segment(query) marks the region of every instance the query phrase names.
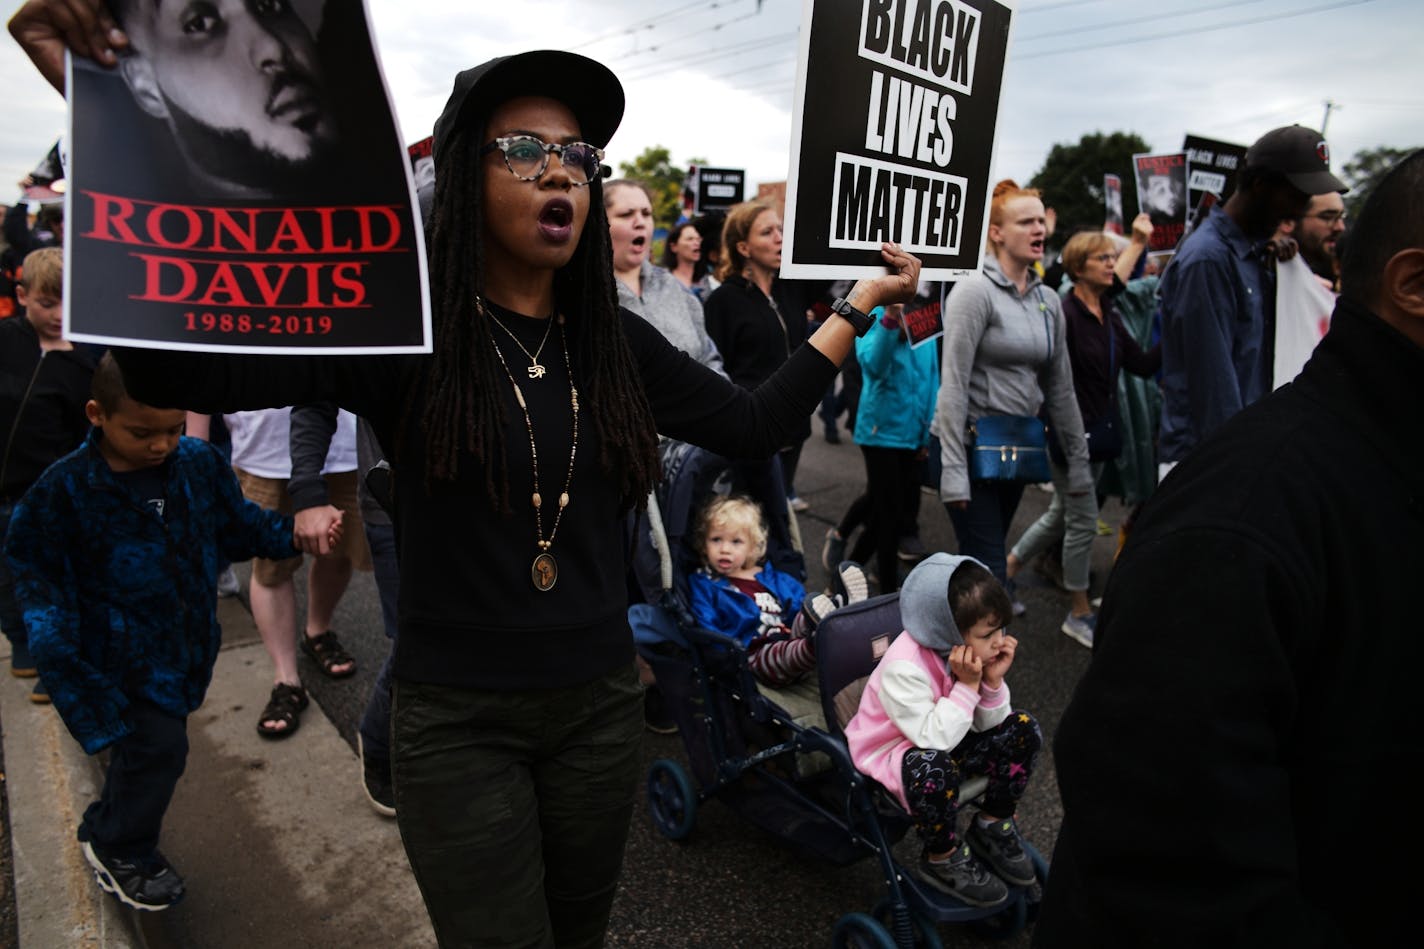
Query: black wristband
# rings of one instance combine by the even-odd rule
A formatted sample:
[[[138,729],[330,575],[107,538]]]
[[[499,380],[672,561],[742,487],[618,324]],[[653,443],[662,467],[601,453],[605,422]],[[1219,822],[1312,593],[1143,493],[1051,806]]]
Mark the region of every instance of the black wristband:
[[[838,297],[830,304],[833,312],[850,322],[853,327],[857,337],[863,337],[875,321],[870,316],[856,308],[845,299]]]

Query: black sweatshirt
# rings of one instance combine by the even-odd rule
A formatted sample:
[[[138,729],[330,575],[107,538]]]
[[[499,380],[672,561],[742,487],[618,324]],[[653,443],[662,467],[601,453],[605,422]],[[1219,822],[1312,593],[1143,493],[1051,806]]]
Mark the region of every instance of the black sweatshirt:
[[[588,408],[592,398],[575,349],[573,371],[581,402],[576,463],[567,507],[550,551],[558,563],[558,582],[548,593],[535,590],[530,571],[537,551],[528,429],[506,378],[491,387],[501,402],[511,511],[502,514],[487,493],[484,468],[462,453],[457,480],[425,488],[425,439],[418,420],[401,425],[406,396],[415,386],[417,407],[432,360],[422,356],[234,357],[146,350],[115,350],[132,393],[144,402],[216,413],[329,399],[370,421],[382,444],[394,447],[397,548],[401,564],[400,632],[394,674],[410,681],[489,689],[561,687],[593,680],[632,660],[632,638],[626,619],[625,557],[618,486],[601,470],[598,432]],[[733,458],[768,458],[809,417],[836,370],[819,351],[804,346],[754,393],[734,385],[675,348],[640,317],[623,310],[626,334],[659,432]],[[548,372],[539,380],[528,379],[529,360],[497,326],[491,330],[524,394],[538,450],[544,538],[549,538],[568,468],[571,425],[569,385],[557,326],[538,359]],[[543,337],[547,322],[497,310],[498,316],[532,354]]]
[[[94,351],[88,347],[42,352],[37,332],[25,316],[18,316],[0,321],[0,501],[15,502],[51,463],[81,445],[91,427],[85,414],[95,362]]]

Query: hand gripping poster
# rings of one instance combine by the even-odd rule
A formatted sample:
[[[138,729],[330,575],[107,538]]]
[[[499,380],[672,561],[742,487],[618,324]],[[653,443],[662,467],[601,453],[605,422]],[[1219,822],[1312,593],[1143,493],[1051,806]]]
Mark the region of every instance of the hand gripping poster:
[[[414,185],[407,150],[401,142],[370,34],[364,4],[347,0],[285,0],[279,4],[227,3],[195,14],[187,6],[144,0],[110,1],[133,45],[112,70],[78,56],[69,60],[70,162],[66,199],[65,332],[73,340],[154,348],[240,352],[430,352],[431,325],[423,236],[414,208]]]
[[[884,274],[880,243],[892,240],[922,259],[922,280],[954,280],[980,269],[992,182],[990,172],[1011,21],[1012,6],[990,0],[804,0],[793,128],[782,273],[783,277],[846,279]]]

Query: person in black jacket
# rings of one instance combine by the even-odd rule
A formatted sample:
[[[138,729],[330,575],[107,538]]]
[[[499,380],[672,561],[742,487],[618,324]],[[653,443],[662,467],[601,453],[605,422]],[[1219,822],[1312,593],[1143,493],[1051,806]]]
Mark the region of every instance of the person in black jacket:
[[[1419,810],[1401,799],[1417,739],[1419,669],[1424,665],[1417,592],[1424,560],[1424,445],[1417,436],[1419,407],[1424,404],[1424,150],[1397,164],[1368,197],[1343,263],[1342,289],[1330,328],[1298,379],[1228,420],[1175,468],[1148,502],[1109,579],[1091,664],[1062,717],[1054,749],[1065,814],[1035,935],[1036,947],[1391,946],[1416,939],[1417,855],[1424,841]]]
[[[622,118],[623,89],[609,69],[576,53],[539,51],[498,58],[460,73],[434,133],[435,190],[428,248],[435,335],[433,355],[242,357],[117,349],[122,368],[148,383],[138,398],[207,412],[331,400],[369,420],[391,460],[400,579],[391,736],[394,798],[402,840],[441,944],[599,946],[607,924],[635,798],[643,718],[626,610],[624,514],[645,499],[657,473],[658,432],[734,457],[768,457],[810,411],[854,341],[857,323],[836,315],[755,392],[747,392],[678,351],[642,319],[618,308],[601,192],[602,150]],[[78,52],[91,52],[109,25],[97,0],[28,0],[10,28],[53,83],[60,79],[66,37]],[[848,299],[861,312],[914,295],[920,263],[895,245],[884,244],[888,275],[858,282]],[[59,24],[76,15],[92,18],[66,31]]]
[[[806,337],[807,323],[804,303],[796,287],[779,279],[783,230],[780,215],[768,202],[758,200],[737,205],[728,212],[722,232],[722,257],[717,276],[723,283],[709,294],[703,306],[707,331],[722,356],[725,368],[732,381],[750,390],[764,381],[783,364]],[[809,417],[799,424],[779,453],[787,495],[796,510],[806,510],[795,493],[794,480],[802,445],[810,433]]]
[[[61,336],[63,272],[63,253],[59,248],[47,248],[31,252],[23,261],[23,276],[18,288],[20,302],[26,309],[25,316],[0,320],[0,453],[0,541],[5,535],[15,505],[47,466],[82,444],[91,427],[84,413],[96,360],[90,347],[75,347]],[[8,565],[0,557],[0,628],[11,642],[11,673],[23,679],[37,676],[20,611],[14,599]],[[43,683],[36,683],[30,697],[37,702],[49,702]]]

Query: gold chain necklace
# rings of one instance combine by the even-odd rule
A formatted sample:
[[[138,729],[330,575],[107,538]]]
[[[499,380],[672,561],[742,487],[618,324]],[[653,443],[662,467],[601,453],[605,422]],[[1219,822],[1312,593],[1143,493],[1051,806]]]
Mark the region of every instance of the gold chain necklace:
[[[544,537],[542,526],[542,502],[538,458],[531,418],[523,394],[496,342],[494,346],[497,356],[511,384],[526,424],[531,454],[533,481],[532,505],[535,513],[537,554],[531,566],[531,578],[535,588],[544,593],[554,588],[558,575],[558,565],[550,551],[565,509],[570,501],[570,491],[578,440],[578,394],[572,376],[571,365],[568,357],[563,315],[556,315],[551,321],[557,320],[560,330],[564,359],[569,382],[572,419],[572,432],[569,462],[564,489],[558,499],[558,508],[548,539]],[[491,316],[481,303],[477,300],[477,307],[487,315]],[[536,377],[531,366],[530,371],[531,379]],[[545,367],[540,366],[540,377]]]
[[[491,319],[511,338],[531,362],[526,371],[531,380],[539,380],[546,374],[547,368],[538,362],[538,358],[548,340],[552,326],[552,319],[546,322],[546,329],[543,339],[533,354],[529,353],[517,336],[492,313],[482,307],[482,311]]]

